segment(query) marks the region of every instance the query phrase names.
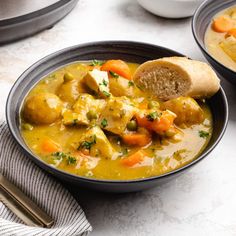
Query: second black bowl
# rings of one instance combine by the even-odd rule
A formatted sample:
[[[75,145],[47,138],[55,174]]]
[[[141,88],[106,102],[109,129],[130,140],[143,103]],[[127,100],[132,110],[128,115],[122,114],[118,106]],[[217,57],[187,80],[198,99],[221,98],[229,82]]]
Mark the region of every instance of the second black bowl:
[[[222,77],[226,79],[230,82],[234,84],[236,84],[236,72],[230,69],[222,64],[216,59],[212,56],[210,54],[207,50],[204,43],[205,35],[207,29],[214,16],[219,12],[236,4],[235,0],[208,0],[199,6],[199,7],[196,11],[193,17],[192,22],[192,29],[193,35],[198,45],[202,52],[205,57],[213,67]]]
[[[226,97],[222,88],[211,98],[207,101],[213,114],[213,134],[211,139],[207,146],[200,156],[187,165],[181,168],[162,175],[142,179],[123,181],[100,180],[77,176],[55,168],[44,162],[33,153],[26,144],[23,139],[20,132],[19,123],[20,112],[23,100],[30,90],[34,86],[46,75],[57,69],[57,68],[76,61],[98,59],[98,60],[117,59],[121,59],[132,62],[142,63],[148,60],[171,56],[183,56],[181,54],[166,48],[142,43],[132,42],[109,41],[107,42],[98,42],[80,45],[64,49],[58,52],[52,54],[42,59],[33,65],[21,75],[12,88],[7,101],[6,112],[7,123],[11,132],[15,139],[22,148],[22,151],[31,159],[43,169],[57,177],[63,181],[79,186],[101,191],[114,192],[128,192],[137,191],[156,186],[162,183],[175,178],[189,169],[201,160],[205,158],[216,146],[222,137],[226,128],[228,117],[228,106]]]

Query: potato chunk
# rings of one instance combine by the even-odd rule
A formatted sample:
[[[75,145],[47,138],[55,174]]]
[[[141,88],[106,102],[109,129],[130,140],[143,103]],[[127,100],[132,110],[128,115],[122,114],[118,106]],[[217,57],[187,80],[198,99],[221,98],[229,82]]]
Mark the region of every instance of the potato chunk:
[[[63,121],[64,125],[88,125],[90,124],[90,120],[88,116],[88,113],[92,111],[97,114],[98,117],[105,105],[105,100],[101,99],[94,99],[94,97],[88,94],[80,94],[75,104],[74,105],[72,110],[68,110],[63,113]]]
[[[24,106],[23,113],[24,118],[31,123],[38,124],[50,124],[54,122],[58,119],[60,118],[63,105],[60,99],[55,95],[51,93],[39,93],[41,94],[34,95],[28,98]]]
[[[78,69],[76,74],[72,74],[68,72],[65,73],[63,78],[63,82],[60,86],[57,91],[57,95],[64,101],[69,103],[72,105],[74,104],[78,97],[80,93],[82,93],[86,92],[86,89],[83,83],[81,83],[81,82],[83,78],[87,73],[88,68],[87,70],[86,66],[82,65],[80,65],[79,64]]]
[[[109,79],[110,83],[109,85],[111,94],[118,97],[120,96],[124,96],[133,97],[138,96],[141,94],[139,89],[135,86],[134,82],[126,79],[120,76],[118,78],[114,78],[114,77]]]
[[[220,46],[229,57],[236,62],[236,38],[233,36],[229,36],[231,37],[228,37],[223,41],[220,43]]]
[[[115,134],[122,135],[126,127],[127,123],[131,120],[134,115],[137,108],[135,108],[129,99],[125,97],[114,97],[109,99],[104,110],[103,111],[98,121],[98,123],[102,128]]]
[[[104,98],[106,98],[110,96],[109,89],[109,81],[107,72],[102,71],[95,69],[92,71],[88,72],[85,76],[83,80],[84,82],[87,86],[101,97]]]
[[[91,156],[98,157],[102,157],[111,159],[113,156],[115,152],[109,141],[104,133],[99,126],[93,126],[93,127],[89,129],[84,133],[79,142],[78,148],[76,149],[81,150],[85,149],[89,150],[89,155]]]
[[[79,85],[79,81],[77,80],[71,80],[73,81],[64,82],[59,88],[57,92],[58,95],[63,101],[68,102],[72,104],[75,102],[79,95],[79,91],[78,87]]]
[[[179,125],[180,124],[190,124],[201,123],[204,119],[204,115],[203,111],[196,101],[192,98],[188,97],[177,97],[179,98],[172,99],[166,102],[164,102],[162,106],[166,109],[167,109],[173,112],[177,115],[177,117],[174,122]]]

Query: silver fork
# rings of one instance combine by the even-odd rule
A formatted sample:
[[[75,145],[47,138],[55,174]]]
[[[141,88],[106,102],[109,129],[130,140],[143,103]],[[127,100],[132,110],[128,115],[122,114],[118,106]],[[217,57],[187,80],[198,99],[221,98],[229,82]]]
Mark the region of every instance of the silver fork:
[[[53,219],[45,212],[41,209],[30,199],[18,188],[14,185],[5,177],[1,174],[0,175],[0,201],[1,201],[16,215],[27,225],[32,226],[38,226],[42,227],[49,228],[54,224]]]

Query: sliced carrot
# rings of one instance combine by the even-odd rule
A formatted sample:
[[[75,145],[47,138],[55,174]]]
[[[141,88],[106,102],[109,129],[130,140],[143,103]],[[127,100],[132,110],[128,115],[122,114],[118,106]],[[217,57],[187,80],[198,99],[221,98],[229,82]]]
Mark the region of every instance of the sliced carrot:
[[[128,167],[131,167],[137,164],[142,162],[143,161],[146,154],[145,154],[144,150],[140,150],[131,155],[121,160],[121,164],[122,164]]]
[[[109,60],[101,66],[101,70],[104,71],[113,72],[129,80],[131,80],[131,72],[129,67],[124,61],[120,60]]]
[[[138,105],[140,109],[147,109],[148,107],[148,103],[145,101],[142,102]]]
[[[221,16],[213,20],[213,22],[212,27],[214,31],[219,32],[221,33],[226,32],[232,29],[233,27],[233,23],[232,19],[228,18],[230,17],[223,16]]]
[[[138,125],[138,126],[147,128],[148,130],[152,130],[153,120],[152,122],[148,120],[148,118],[144,115],[137,114],[135,115]]]
[[[232,36],[236,38],[236,28],[233,28],[227,32],[226,37],[228,37]]]
[[[141,116],[138,114],[135,116],[137,120],[139,126],[147,128],[149,130],[155,131],[157,133],[162,133],[166,131],[171,127],[176,116],[175,114],[169,111],[163,111],[160,117],[152,121],[149,120],[147,116]]]
[[[43,141],[41,145],[42,151],[45,152],[49,153],[61,151],[61,149],[60,145],[51,139],[49,138],[48,138],[44,140]]]
[[[140,147],[145,146],[151,142],[151,136],[148,132],[147,134],[145,133],[132,133],[130,134],[126,134],[122,136],[122,138],[123,142],[129,145],[133,145],[140,146]]]
[[[154,131],[158,133],[160,132],[164,132],[168,130],[172,126],[173,122],[176,117],[177,116],[173,113],[166,111],[164,111],[159,121],[154,122],[153,129]]]

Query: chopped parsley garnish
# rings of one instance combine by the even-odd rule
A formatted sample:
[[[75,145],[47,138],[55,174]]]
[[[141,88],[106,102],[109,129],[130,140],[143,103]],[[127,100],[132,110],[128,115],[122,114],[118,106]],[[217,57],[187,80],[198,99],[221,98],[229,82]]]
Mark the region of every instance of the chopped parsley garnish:
[[[108,125],[107,120],[104,118],[101,122],[101,126],[104,128]]]
[[[100,66],[104,64],[104,62],[96,60],[97,59],[92,60],[92,63],[89,65],[92,66],[98,66],[96,65]]]
[[[106,91],[102,91],[102,92],[106,97],[110,97],[111,94]]]
[[[77,149],[79,150],[82,149],[86,149],[90,150],[92,146],[92,145],[96,144],[96,135],[92,135],[94,136],[91,136],[91,141],[85,141],[81,142],[81,143]]]
[[[122,148],[122,153],[123,155],[127,155],[128,153],[128,148],[124,148],[123,150]]]
[[[74,119],[72,123],[72,126],[75,126],[77,124],[78,120],[79,119]]]
[[[133,81],[129,81],[128,84],[129,87],[134,86],[134,82]]]
[[[62,159],[66,160],[67,164],[70,165],[75,164],[77,160],[76,159],[75,157],[71,156],[70,155],[63,152],[55,152],[50,155],[54,156],[57,160],[61,160]]]
[[[63,152],[56,152],[52,153],[52,156],[57,157],[57,159],[65,158],[67,155]]]
[[[120,76],[114,72],[110,71],[109,72],[109,73],[112,77],[117,78]]]
[[[199,136],[202,138],[208,138],[210,134],[208,134],[210,133],[203,130],[200,130],[199,132]]]
[[[119,153],[119,157],[122,157],[127,155],[129,151],[128,148],[122,148]]]
[[[153,121],[157,119],[159,115],[158,114],[156,111],[151,113],[150,113],[146,116],[149,121]]]
[[[144,90],[145,87],[142,85],[136,85],[140,90]]]
[[[150,149],[153,153],[157,150],[155,148],[150,148]]]
[[[70,164],[75,164],[76,162],[76,158],[71,156],[68,156],[67,158],[67,162],[70,166]]]
[[[101,85],[103,85],[107,87],[108,83],[104,78],[102,82],[103,83],[98,84]]]

